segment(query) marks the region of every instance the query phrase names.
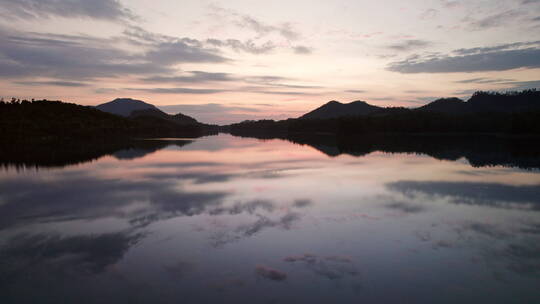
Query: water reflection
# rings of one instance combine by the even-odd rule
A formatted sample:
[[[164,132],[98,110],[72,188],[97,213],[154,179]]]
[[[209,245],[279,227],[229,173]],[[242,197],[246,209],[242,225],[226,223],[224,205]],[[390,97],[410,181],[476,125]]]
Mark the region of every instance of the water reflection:
[[[46,235],[40,234],[32,235],[22,234],[9,238],[4,245],[0,255],[2,262],[1,267],[4,279],[8,281],[2,284],[8,284],[12,281],[16,281],[20,277],[25,277],[30,272],[38,271],[51,276],[72,276],[98,274],[105,271],[108,266],[113,265],[122,259],[127,250],[139,240],[141,236],[120,232],[97,235],[82,235],[67,237],[63,237],[59,235]]]
[[[189,140],[144,141],[94,149],[91,153],[71,155],[65,162],[49,158],[54,152],[43,158],[32,159],[31,154],[1,159],[5,169],[0,173],[0,287],[3,303],[47,303],[70,302],[103,303],[103,294],[112,303],[211,303],[215,302],[260,303],[334,302],[351,303],[411,302],[418,303],[523,303],[540,301],[538,286],[540,279],[540,173],[535,168],[534,150],[527,152],[500,149],[481,161],[474,154],[484,150],[470,143],[451,147],[441,144],[365,142],[354,147],[341,141],[338,145],[308,141],[262,140],[221,135]],[[44,166],[49,170],[27,170],[29,166]],[[507,145],[480,143],[484,146],[511,147]]]
[[[536,210],[540,210],[540,185],[509,185],[494,183],[472,182],[447,182],[425,181],[420,182],[414,181],[397,181],[386,185],[389,190],[399,192],[414,200],[418,200],[418,196],[422,196],[433,200],[443,199],[454,204],[465,204],[486,206],[490,207],[513,208],[522,208]]]
[[[85,142],[87,141],[49,144],[22,144],[14,145],[5,143],[0,146],[0,167],[6,169],[13,168],[17,169],[40,168],[49,168],[62,167],[79,164],[96,160],[107,155],[112,155],[118,159],[130,160],[143,157],[172,145],[180,147],[190,144],[193,140],[185,139],[176,139],[174,140],[131,140],[111,142]]]
[[[303,145],[308,145],[329,156],[334,157],[345,154],[361,157],[377,151],[393,153],[407,153],[424,154],[440,160],[457,160],[464,157],[473,167],[496,166],[517,167],[527,169],[540,168],[540,143],[537,138],[508,137],[491,135],[466,136],[458,135],[371,135],[367,134],[357,137],[339,137],[321,134],[294,134],[282,139]],[[251,134],[247,137],[269,139],[265,134],[257,135]]]

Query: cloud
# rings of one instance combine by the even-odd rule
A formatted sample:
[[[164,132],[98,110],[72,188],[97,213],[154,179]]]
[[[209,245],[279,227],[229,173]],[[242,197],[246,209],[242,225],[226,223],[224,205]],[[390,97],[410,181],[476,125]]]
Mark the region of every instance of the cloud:
[[[310,89],[319,89],[323,88],[322,86],[310,85],[305,85],[291,84],[281,83],[284,81],[294,81],[295,79],[288,78],[276,76],[248,76],[246,77],[241,77],[244,81],[248,83],[257,84],[258,86],[245,87],[241,89],[244,91],[249,91],[256,92],[270,88]]]
[[[302,208],[309,207],[311,204],[299,203],[293,202],[287,209],[281,208],[273,203],[268,201],[262,201],[258,200],[242,205],[236,204],[230,207],[214,208],[214,214],[211,210],[210,213],[214,215],[227,214],[233,215],[234,214],[245,213],[256,216],[256,220],[252,222],[241,224],[229,231],[221,231],[211,237],[211,242],[214,247],[220,247],[233,242],[256,235],[269,228],[279,228],[285,230],[291,230],[294,224],[303,218],[300,213],[292,211],[295,208]],[[284,214],[276,216],[272,214],[283,210],[287,210]]]
[[[289,40],[297,40],[301,35],[293,29],[291,23],[283,23],[279,25],[271,25],[265,24],[259,20],[247,15],[237,16],[239,19],[235,21],[235,22],[238,27],[251,29],[257,33],[260,37],[265,36],[273,32],[275,32],[279,34],[283,37]]]
[[[413,100],[404,100],[404,102],[415,104],[420,104],[422,105],[428,102],[431,102],[440,98],[440,96],[422,96],[417,98]]]
[[[289,95],[304,96],[308,96],[317,95],[317,93],[308,92],[300,91],[273,91],[264,90],[260,91],[251,91],[254,93],[270,95]]]
[[[469,89],[465,90],[459,90],[452,93],[453,94],[457,96],[462,96],[463,98],[467,98],[471,96],[473,94],[479,90],[476,89]]]
[[[452,53],[458,55],[464,55],[481,54],[499,51],[507,50],[524,49],[528,47],[536,47],[536,48],[540,47],[540,41],[529,41],[527,42],[518,42],[512,43],[493,46],[487,47],[482,47],[462,49],[458,49],[453,51]]]
[[[415,199],[420,195],[424,195],[428,196],[432,199],[441,198],[455,204],[461,204],[513,209],[525,209],[540,210],[540,185],[529,185],[517,186],[493,183],[455,182],[437,182],[399,181],[387,184],[386,187],[390,190],[404,194],[408,198]]]
[[[129,62],[130,56],[126,52],[95,42],[90,45],[82,42],[83,38],[77,40],[70,37],[53,37],[38,34],[13,32],[9,34],[3,29],[0,33],[0,77],[44,77],[78,79],[105,76],[113,77],[121,74],[138,73],[164,73],[168,70],[160,66],[154,66],[147,63],[134,63],[130,64],[118,62]]]
[[[304,85],[297,85],[287,84],[277,83],[273,83],[271,84],[267,84],[266,87],[245,87],[244,90],[249,90],[254,92],[258,92],[260,88],[264,88],[265,89],[269,87],[285,88],[300,89],[319,89],[323,88],[322,86]]]
[[[219,47],[228,47],[238,52],[244,52],[254,54],[267,54],[278,48],[288,48],[293,50],[295,54],[304,55],[311,54],[313,49],[309,47],[300,45],[294,46],[290,42],[299,40],[303,37],[294,27],[292,23],[286,22],[275,24],[268,24],[252,16],[241,13],[231,9],[226,9],[214,4],[209,6],[212,18],[220,21],[220,23],[231,24],[244,30],[248,30],[254,32],[256,36],[244,41],[236,39],[207,39],[205,43]],[[278,40],[276,43],[272,40]],[[264,38],[265,42],[261,42]]]
[[[171,105],[157,106],[162,110],[169,113],[176,113],[180,112],[185,113],[196,116],[203,114],[218,114],[220,115],[238,111],[243,112],[260,112],[260,110],[255,108],[250,107],[238,106],[229,106],[221,104],[213,103],[207,104],[185,104]]]
[[[201,46],[199,42],[184,38],[184,39],[171,42],[162,42],[155,45],[152,50],[146,53],[144,57],[147,61],[163,65],[167,65],[179,63],[218,63],[228,61],[228,59],[221,56],[213,49],[207,49]]]
[[[255,273],[262,278],[274,281],[283,281],[287,279],[287,275],[285,272],[265,266],[261,265],[257,265],[259,266],[256,266]]]
[[[212,215],[221,215],[223,214],[234,215],[243,214],[241,213],[253,214],[259,210],[262,210],[268,212],[273,212],[277,208],[276,204],[270,201],[264,200],[256,200],[251,202],[243,203],[237,203],[230,207],[216,208],[209,213]]]
[[[313,202],[311,200],[307,199],[298,199],[293,202],[293,206],[298,208],[302,208],[309,207],[313,205]]]
[[[257,34],[259,39],[272,33],[276,33],[284,38],[288,40],[297,40],[301,37],[300,33],[293,28],[292,24],[287,22],[275,25],[267,24],[251,16],[237,12],[238,11],[223,8],[215,4],[209,5],[209,7],[213,15],[217,16],[220,19],[229,20],[233,24],[239,28],[252,30]]]
[[[326,256],[327,257],[318,256],[314,254],[307,253],[300,255],[293,255],[285,257],[282,261],[289,263],[302,265],[314,274],[329,280],[338,280],[357,277],[359,275],[359,271],[351,258],[347,256],[338,255]]]
[[[275,207],[273,205],[269,206],[265,205],[257,204],[251,212],[249,209],[242,209],[239,211],[243,212],[248,211],[248,213],[253,212],[257,219],[253,222],[239,225],[230,231],[221,231],[211,237],[211,242],[214,247],[221,247],[227,244],[235,242],[245,238],[248,238],[258,234],[267,229],[272,228],[278,228],[286,230],[292,229],[294,223],[298,222],[301,218],[300,214],[295,212],[289,211],[281,216],[276,217],[271,217],[270,214],[265,215],[258,212],[255,213],[255,210],[264,211],[267,213],[272,213]],[[220,214],[231,212],[235,212],[235,209],[225,208],[225,212],[217,213]],[[292,207],[302,208],[306,206],[298,206],[292,205]]]
[[[236,39],[218,40],[220,39],[207,39],[206,42],[208,44],[217,47],[228,47],[238,52],[242,51],[243,52],[254,54],[265,54],[269,53],[275,49],[276,49],[276,45],[272,41],[268,41],[264,43],[258,45],[252,40],[248,40],[244,42]]]
[[[508,44],[493,47],[464,49],[455,50],[451,55],[435,54],[423,57],[419,55],[412,56],[404,60],[391,63],[387,69],[391,71],[403,73],[442,73],[465,72],[496,71],[501,71],[522,68],[536,68],[540,67],[540,41]],[[526,48],[521,48],[524,46],[531,46]]]
[[[132,75],[169,75],[174,73],[176,63],[219,63],[229,61],[220,55],[218,50],[207,48],[194,41],[186,38],[168,41],[162,39],[157,42],[148,42],[147,48],[141,48],[142,53],[134,54],[114,46],[118,39],[113,38],[105,39],[86,36],[45,34],[22,32],[5,28],[0,28],[0,77],[13,78],[45,77],[73,81],[100,78],[111,78]]]
[[[446,8],[455,8],[460,6],[461,4],[462,3],[458,0],[441,0],[441,5]]]
[[[268,54],[277,49],[278,45],[271,40],[267,40],[263,42],[259,41],[261,39],[247,39],[243,41],[238,39],[223,39],[211,38],[204,40],[200,40],[189,38],[179,38],[150,32],[138,26],[130,26],[122,33],[130,42],[142,46],[147,46],[154,47],[157,45],[161,45],[161,49],[170,44],[185,44],[192,47],[205,48],[211,53],[221,48],[228,48],[236,52],[242,52],[257,55]],[[287,44],[282,44],[278,48],[290,48],[291,46]]]
[[[1,260],[0,269],[4,275],[9,277],[11,282],[22,280],[26,281],[30,278],[37,279],[44,279],[42,274],[46,274],[49,281],[51,276],[67,278],[74,274],[81,275],[99,274],[105,272],[108,266],[115,264],[122,259],[126,252],[143,237],[139,234],[132,234],[120,232],[95,235],[65,236],[40,234],[34,235],[17,235],[8,239],[3,246],[0,256]]]
[[[540,80],[536,80],[532,81],[515,81],[503,83],[506,85],[508,85],[511,87],[508,89],[517,91],[529,89],[540,88]]]
[[[463,80],[455,81],[455,83],[470,84],[468,83],[479,84],[484,84],[499,83],[503,82],[512,81],[511,79],[502,79],[482,78],[473,78],[471,79],[467,79]]]
[[[292,224],[300,220],[301,218],[300,214],[293,212],[289,212],[282,216],[277,219],[273,219],[264,215],[256,214],[258,219],[254,222],[249,224],[239,226],[235,231],[242,236],[248,237],[257,234],[267,228],[278,227],[282,229],[289,230],[292,228]]]
[[[152,93],[165,94],[211,94],[227,92],[229,90],[217,89],[207,89],[185,88],[126,88],[126,90]]]
[[[11,0],[0,0],[0,15],[5,18],[12,19],[18,18],[21,19],[33,19],[59,17],[68,18],[89,18],[114,21],[136,19],[135,15],[128,9],[123,6],[118,0],[94,0],[90,1],[86,0],[19,0],[15,1]]]
[[[297,46],[293,48],[293,49],[296,54],[311,54],[313,51],[313,49],[305,46]]]
[[[490,223],[476,222],[469,222],[465,224],[461,227],[465,230],[470,231],[483,235],[497,239],[503,239],[509,236],[510,234],[502,229],[498,226]]]
[[[71,87],[85,87],[89,85],[86,83],[78,82],[58,81],[20,81],[14,83],[26,86],[52,86]]]
[[[321,86],[289,84],[277,82],[280,81],[291,80],[293,79],[275,76],[251,76],[235,75],[228,73],[221,73],[197,71],[190,71],[178,76],[154,76],[143,78],[141,78],[142,81],[154,83],[187,83],[191,84],[195,83],[199,84],[221,82],[244,82],[252,84],[258,84],[258,86],[247,86],[235,89],[221,90],[224,91],[255,92],[265,91],[271,88],[305,89],[317,89],[322,88]],[[175,90],[166,89],[162,89],[174,94]]]
[[[221,82],[234,81],[239,80],[228,73],[215,73],[199,71],[191,71],[184,73],[185,75],[181,76],[156,76],[144,78],[140,79],[146,82],[173,83],[192,83],[215,82]]]
[[[425,48],[431,45],[432,45],[432,43],[428,41],[422,40],[406,40],[406,41],[393,44],[390,45],[386,48],[388,48],[395,51],[405,52],[413,50]]]
[[[350,93],[358,93],[360,94],[368,92],[366,90],[362,90],[352,89],[350,90],[345,90],[345,92]]]
[[[257,83],[262,83],[264,84],[273,83],[277,81],[283,81],[290,80],[290,78],[287,78],[279,76],[252,76],[246,78],[246,82]]]
[[[0,191],[2,199],[7,203],[0,205],[0,228],[23,224],[27,221],[43,220],[53,220],[60,221],[66,218],[71,220],[80,219],[94,219],[104,217],[113,217],[125,219],[135,226],[142,226],[161,219],[180,216],[189,216],[206,213],[213,207],[218,207],[229,193],[223,192],[184,192],[176,188],[178,181],[169,181],[157,178],[151,178],[144,181],[135,182],[116,179],[98,179],[81,173],[68,176],[58,176],[62,181],[62,190],[60,194],[58,182],[53,179],[46,181],[35,179],[24,179],[16,178],[0,183]],[[131,212],[125,210],[129,207],[139,202],[142,196],[148,203],[147,207]],[[87,193],[81,198],[82,192]]]
[[[125,30],[122,32],[123,36],[129,39],[132,43],[139,44],[148,44],[148,43],[152,44],[164,42],[171,42],[177,39],[174,37],[150,32],[141,27],[133,25],[127,25]]]
[[[423,90],[414,89],[410,90],[406,90],[403,92],[410,94],[420,94],[427,93],[430,91]]]
[[[407,213],[411,214],[423,212],[426,208],[421,205],[408,202],[394,201],[385,205],[385,207],[405,213]]]
[[[464,18],[463,22],[464,21],[468,23],[468,27],[473,30],[482,30],[499,27],[515,20],[524,15],[522,11],[512,10],[506,11],[478,19],[476,19],[469,17]]]
[[[511,79],[507,79],[501,78],[502,79],[494,78],[471,78],[473,79],[468,79],[457,81],[455,83],[470,84],[494,84],[499,85],[501,90],[512,90],[517,91],[538,88],[540,88],[540,80],[524,81],[516,81]],[[471,91],[466,91],[467,95]]]
[[[435,9],[431,8],[432,9],[428,9],[421,13],[419,17],[421,18],[419,19],[432,19],[436,17],[439,13],[439,11]]]
[[[199,72],[189,72],[185,75],[177,76],[153,76],[140,79],[147,82],[182,83],[199,84],[217,82],[246,82],[260,84],[257,86],[247,86],[223,89],[196,88],[178,87],[139,88],[127,88],[124,90],[138,91],[165,94],[211,94],[227,92],[232,92],[253,93],[271,95],[316,95],[315,93],[302,91],[292,91],[272,90],[277,88],[294,89],[321,89],[321,86],[307,85],[300,85],[280,83],[273,82],[274,80],[287,78],[268,76],[256,76],[252,77],[248,76],[236,76],[226,73],[210,73],[197,71]],[[215,103],[210,105],[215,107]]]

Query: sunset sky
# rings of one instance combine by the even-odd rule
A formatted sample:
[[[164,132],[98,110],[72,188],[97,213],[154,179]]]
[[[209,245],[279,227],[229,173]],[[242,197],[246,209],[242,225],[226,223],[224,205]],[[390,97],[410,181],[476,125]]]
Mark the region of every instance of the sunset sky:
[[[0,0],[0,96],[5,97],[58,99],[87,105],[96,105],[120,97],[130,97],[151,103],[170,113],[182,112],[207,123],[228,123],[251,119],[296,117],[330,100],[346,101],[363,100],[375,105],[416,107],[440,97],[467,97],[476,90],[513,90],[540,87],[540,0],[497,0],[479,1],[437,0],[381,1],[339,0],[332,1],[312,0],[267,1],[243,0],[218,1],[192,0]]]

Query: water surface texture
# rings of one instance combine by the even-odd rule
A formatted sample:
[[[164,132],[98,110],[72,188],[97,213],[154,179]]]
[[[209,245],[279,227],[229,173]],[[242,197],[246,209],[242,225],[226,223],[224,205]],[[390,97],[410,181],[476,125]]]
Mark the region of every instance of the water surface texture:
[[[303,145],[283,140],[261,140],[220,135],[190,140],[148,141],[144,144],[65,163],[50,162],[46,165],[5,162],[0,172],[0,292],[4,303],[540,303],[540,171],[535,167],[513,166],[515,159],[499,160],[502,165],[480,166],[459,155],[446,160],[419,153],[389,153],[378,151],[355,154],[330,153],[333,147]]]

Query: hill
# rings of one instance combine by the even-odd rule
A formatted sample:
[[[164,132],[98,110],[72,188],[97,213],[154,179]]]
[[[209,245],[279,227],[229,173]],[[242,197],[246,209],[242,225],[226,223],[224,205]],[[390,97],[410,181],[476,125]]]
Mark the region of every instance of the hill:
[[[195,119],[189,116],[180,113],[173,115],[168,114],[162,111],[155,106],[146,102],[129,98],[118,98],[113,101],[101,104],[95,108],[108,113],[139,120],[157,121],[155,120],[158,119],[180,125],[203,125]]]
[[[363,101],[356,101],[346,104],[336,101],[330,101],[322,106],[300,117],[300,119],[326,119],[342,117],[365,115],[373,113],[382,110],[383,108],[371,105]]]
[[[204,125],[196,124],[181,124],[174,121],[174,116],[169,120],[150,116],[124,117],[101,111],[93,107],[55,101],[42,100],[32,101],[24,101],[13,100],[9,102],[0,102],[0,142],[5,143],[41,142],[64,141],[73,141],[77,140],[86,141],[127,139],[137,137],[193,137],[205,135],[210,132],[216,132]]]
[[[156,108],[154,109],[150,109],[136,110],[131,113],[129,117],[131,118],[150,117],[159,118],[171,122],[182,125],[194,125],[201,124],[197,120],[189,116],[179,113],[175,115],[170,115]]]
[[[367,110],[368,114],[358,115],[359,111],[354,115],[343,114],[344,104],[333,101],[299,118],[280,121],[248,121],[228,126],[228,130],[234,135],[242,135],[273,136],[286,137],[296,133],[313,134],[334,134],[342,136],[349,136],[355,134],[386,133],[422,133],[443,134],[458,133],[462,134],[483,133],[512,134],[531,134],[540,135],[540,92],[535,90],[528,90],[520,92],[497,93],[487,92],[477,92],[466,102],[456,98],[440,99],[422,107],[414,109],[400,108],[379,108],[375,110],[365,103],[361,107]],[[330,118],[315,118],[317,117],[332,117]]]
[[[458,98],[441,98],[421,107],[416,110],[429,112],[450,113],[456,114],[461,113],[465,113],[469,112],[468,106],[467,106],[466,102]]]
[[[527,90],[519,92],[508,92],[504,93],[492,92],[486,92],[480,91],[473,94],[466,104],[472,112],[488,112],[511,113],[516,113],[529,111],[540,110],[540,91],[534,90]]]
[[[519,92],[508,92],[504,93],[479,91],[473,94],[469,100],[465,101],[455,97],[438,99],[423,106],[409,109],[414,111],[463,115],[474,113],[517,113],[531,111],[540,110],[540,91],[534,90],[526,90]],[[346,104],[336,101],[330,101],[322,106],[300,117],[300,119],[328,119],[370,115],[374,114],[387,115],[393,115],[397,113],[404,113],[403,108],[385,108],[372,105],[362,101],[356,101]]]
[[[98,105],[96,108],[102,111],[121,116],[125,117],[129,117],[134,111],[146,110],[150,109],[159,111],[154,105],[138,100],[133,99],[129,98],[118,98],[112,101]]]

